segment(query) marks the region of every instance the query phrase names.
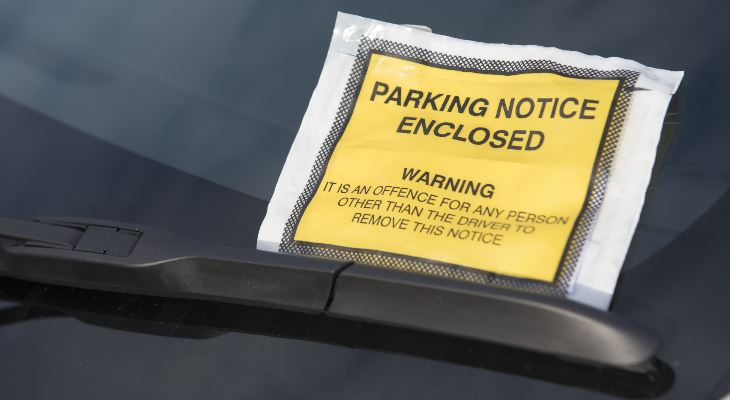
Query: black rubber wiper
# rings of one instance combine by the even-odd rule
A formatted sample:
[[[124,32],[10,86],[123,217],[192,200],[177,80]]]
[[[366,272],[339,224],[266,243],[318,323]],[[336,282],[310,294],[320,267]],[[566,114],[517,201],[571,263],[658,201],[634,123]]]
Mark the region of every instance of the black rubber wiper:
[[[246,304],[376,323],[426,332],[500,344],[588,363],[628,368],[648,363],[659,348],[659,338],[652,332],[613,313],[600,311],[569,300],[396,271],[377,267],[323,259],[266,252],[250,249],[213,245],[147,227],[115,222],[84,219],[47,219],[25,220],[0,218],[0,275],[43,283],[132,294]]]
[[[566,359],[482,341],[451,337],[415,330],[315,314],[229,303],[124,294],[42,284],[8,278],[0,278],[0,301],[18,303],[0,310],[0,328],[29,321],[52,318],[69,317],[90,325],[128,332],[160,336],[201,340],[215,338],[228,333],[241,333],[306,341],[393,354],[397,354],[529,378],[629,398],[655,398],[665,393],[672,387],[675,377],[673,369],[661,360],[655,359],[639,368],[622,368],[574,362]]]

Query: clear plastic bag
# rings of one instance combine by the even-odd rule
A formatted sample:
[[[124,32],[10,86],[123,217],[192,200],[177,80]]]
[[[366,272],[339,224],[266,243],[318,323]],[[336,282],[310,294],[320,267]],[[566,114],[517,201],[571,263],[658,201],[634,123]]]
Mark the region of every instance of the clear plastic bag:
[[[665,111],[683,73],[654,69],[629,60],[593,56],[551,48],[480,43],[446,37],[417,29],[339,13],[321,76],[279,179],[258,237],[259,249],[356,261],[389,268],[570,298],[600,308],[607,308],[641,210],[655,157]]]

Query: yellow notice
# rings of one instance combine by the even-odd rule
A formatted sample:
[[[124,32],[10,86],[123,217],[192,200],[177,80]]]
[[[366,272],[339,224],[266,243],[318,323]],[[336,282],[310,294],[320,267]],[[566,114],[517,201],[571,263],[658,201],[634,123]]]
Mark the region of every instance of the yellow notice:
[[[575,224],[585,204],[593,171],[620,83],[619,79],[588,79],[543,72],[509,74],[473,72],[435,66],[373,52],[349,120],[326,165],[323,178],[296,227],[294,240],[403,255],[482,270],[509,276],[551,282],[556,277]]]

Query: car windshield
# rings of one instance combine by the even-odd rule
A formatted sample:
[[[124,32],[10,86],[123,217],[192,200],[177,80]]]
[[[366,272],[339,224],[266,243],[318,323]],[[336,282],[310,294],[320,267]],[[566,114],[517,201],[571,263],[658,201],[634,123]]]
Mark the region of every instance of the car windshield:
[[[679,95],[681,126],[663,148],[611,311],[650,327],[663,338],[659,359],[672,375],[670,387],[638,389],[641,395],[674,398],[719,398],[730,391],[730,323],[721,318],[730,295],[725,287],[730,197],[730,138],[723,110],[729,108],[730,29],[724,4],[672,1],[591,3],[584,1],[535,2],[481,1],[238,2],[168,1],[9,0],[0,2],[0,215],[13,217],[68,216],[124,221],[152,226],[213,243],[255,248],[258,228],[321,71],[337,10],[397,23],[425,25],[440,34],[489,43],[531,44],[632,59],[649,66],[686,72]],[[0,284],[6,324],[0,327],[0,373],[6,398],[72,397],[77,398],[404,398],[601,398],[630,393],[620,390],[633,380],[600,368],[578,373],[560,363],[466,342],[453,342],[361,324],[338,325],[257,309],[49,287],[2,278]],[[495,351],[515,357],[514,365],[488,368]],[[302,331],[281,325],[307,324],[348,334]],[[550,383],[550,375],[590,376],[590,384],[567,378]],[[392,336],[376,343],[361,338],[385,335]],[[541,376],[530,376],[528,369],[539,367]],[[483,352],[476,358],[465,354],[475,349]]]

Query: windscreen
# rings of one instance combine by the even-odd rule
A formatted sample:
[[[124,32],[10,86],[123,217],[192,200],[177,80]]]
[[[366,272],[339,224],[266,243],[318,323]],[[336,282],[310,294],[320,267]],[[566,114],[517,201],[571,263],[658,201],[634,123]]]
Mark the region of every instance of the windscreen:
[[[30,141],[29,116],[4,109],[0,119],[3,141],[1,215],[29,217],[70,212],[62,205],[73,204],[76,215],[149,223],[206,241],[254,247],[257,230],[322,69],[337,10],[387,21],[428,26],[438,34],[490,43],[531,44],[636,60],[642,64],[686,71],[679,93],[681,124],[653,178],[612,309],[657,329],[666,344],[660,356],[677,371],[677,383],[670,394],[676,398],[700,398],[721,389],[730,355],[730,326],[720,314],[730,298],[711,284],[724,285],[720,258],[722,229],[712,223],[727,220],[727,191],[730,184],[730,139],[726,118],[730,102],[730,26],[724,4],[672,1],[591,3],[584,1],[535,2],[517,1],[373,1],[353,2],[137,0],[0,0],[0,97],[129,155],[115,159],[95,145],[70,149],[50,160],[53,147],[67,139],[63,130],[48,130],[49,141]],[[12,384],[16,394],[49,380],[52,388],[70,396],[76,393],[66,382],[88,385],[90,399],[112,386],[124,393],[184,397],[252,395],[260,397],[300,398],[305,396],[367,398],[380,397],[463,398],[499,393],[518,398],[550,397],[585,398],[587,392],[446,364],[296,343],[274,339],[224,339],[197,343],[89,330],[80,325],[62,325],[65,337],[45,337],[57,328],[0,330],[2,342],[11,360],[1,374],[15,374]],[[105,172],[115,191],[97,195],[94,187],[64,193],[62,186],[74,181],[79,189],[92,175],[103,181]],[[153,163],[197,181],[194,193],[166,175],[153,175]],[[223,377],[244,382],[252,388],[223,389]],[[79,165],[72,175],[62,176],[70,164]],[[697,222],[710,230],[694,234]],[[40,368],[48,357],[56,363]],[[30,198],[40,205],[29,209]],[[248,352],[243,358],[236,345]]]

